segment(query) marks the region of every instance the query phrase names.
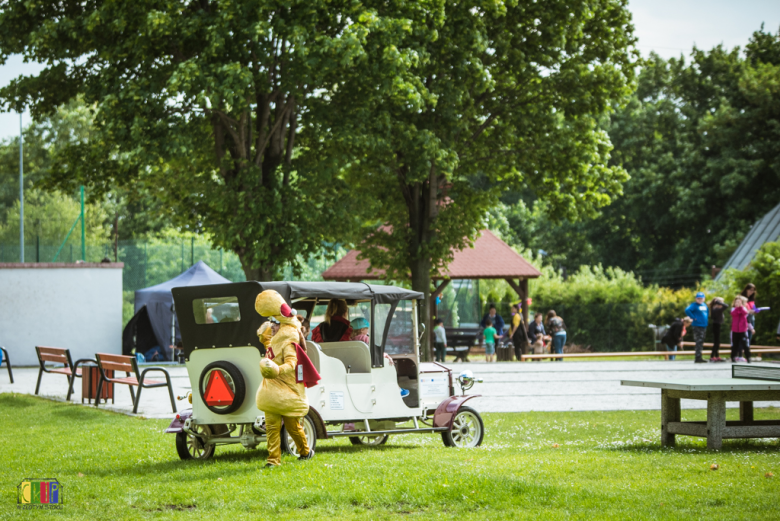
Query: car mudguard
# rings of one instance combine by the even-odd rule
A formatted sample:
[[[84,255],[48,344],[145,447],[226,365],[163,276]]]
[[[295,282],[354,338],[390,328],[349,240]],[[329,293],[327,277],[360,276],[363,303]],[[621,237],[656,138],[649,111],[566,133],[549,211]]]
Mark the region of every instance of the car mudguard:
[[[463,403],[473,398],[479,397],[482,395],[456,395],[448,398],[441,402],[434,413],[434,427],[444,427],[451,428],[454,417]]]
[[[314,424],[318,440],[319,439],[327,439],[329,438],[325,424],[321,416],[317,410],[311,407],[309,409],[309,415],[311,415],[314,421]]]
[[[182,411],[178,413],[169,426],[165,431],[165,433],[177,433],[182,432],[185,421],[192,416],[192,409],[190,408]]]

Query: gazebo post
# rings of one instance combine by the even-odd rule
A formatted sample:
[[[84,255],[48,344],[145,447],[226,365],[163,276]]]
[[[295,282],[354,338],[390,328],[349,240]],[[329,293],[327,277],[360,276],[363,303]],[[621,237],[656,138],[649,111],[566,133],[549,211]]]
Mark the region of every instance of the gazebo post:
[[[430,340],[429,345],[434,347],[433,327],[435,317],[438,318],[438,307],[436,302],[437,298],[441,295],[442,291],[450,284],[451,280],[449,279],[445,279],[441,281],[441,282],[431,293],[431,307],[430,305],[431,313],[430,321],[431,325],[431,331],[428,332]],[[435,286],[435,280],[434,283]]]
[[[521,301],[521,307],[523,318],[523,322],[527,327],[528,321],[528,317],[529,311],[527,302],[528,296],[528,279],[522,276],[519,280],[519,284],[512,279],[508,278],[505,279],[518,295]]]

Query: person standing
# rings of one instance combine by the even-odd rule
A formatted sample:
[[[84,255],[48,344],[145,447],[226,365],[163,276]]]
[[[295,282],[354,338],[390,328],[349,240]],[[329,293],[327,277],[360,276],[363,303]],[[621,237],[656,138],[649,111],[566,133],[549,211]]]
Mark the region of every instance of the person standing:
[[[495,342],[500,343],[500,340],[504,333],[504,328],[505,324],[503,318],[497,313],[495,303],[490,303],[488,313],[485,315],[480,323],[480,327],[485,328],[488,319],[490,320],[493,326],[496,330],[500,338]]]
[[[685,310],[685,314],[692,319],[692,328],[694,336],[695,346],[695,358],[694,363],[705,363],[702,357],[703,345],[706,334],[706,330],[708,325],[709,309],[704,301],[706,295],[702,292],[697,292],[695,296],[695,302],[691,303]]]
[[[666,346],[668,352],[676,352],[678,348],[682,349],[682,341],[687,331],[687,327],[692,323],[692,319],[687,316],[682,319],[678,318],[670,325],[666,333],[662,339],[662,341]],[[676,359],[676,355],[668,355],[668,360],[673,361]]]
[[[435,326],[433,330],[435,342],[435,361],[445,363],[447,342],[446,337],[446,331],[444,327],[442,318],[435,321]]]
[[[512,316],[509,334],[513,344],[516,358],[519,362],[520,361],[528,346],[528,338],[527,331],[523,322],[520,304],[514,304],[512,307]]]
[[[553,349],[556,354],[563,354],[563,348],[566,342],[567,334],[565,324],[562,318],[558,317],[554,310],[549,310],[547,314],[547,331],[551,338],[552,345]],[[563,361],[563,358],[556,358],[555,361]]]
[[[533,346],[535,354],[543,354],[545,330],[542,321],[542,314],[538,312],[534,314],[534,321],[529,325],[528,332],[529,343]]]
[[[715,297],[710,304],[710,311],[712,315],[713,345],[710,362],[724,362],[726,361],[719,357],[719,351],[721,339],[721,332],[724,321],[724,310],[728,309],[728,306],[721,297]]]
[[[748,318],[747,316],[748,325],[747,340],[748,345],[752,344],[752,340],[755,332],[755,317],[756,307],[755,300],[757,292],[756,291],[756,286],[752,283],[748,283],[740,294],[747,299]]]
[[[490,363],[495,361],[494,359],[496,343],[499,337],[496,330],[493,326],[492,322],[489,318],[485,322],[486,326],[483,331],[485,344],[486,362]]]
[[[747,298],[739,294],[733,302],[731,311],[732,321],[731,329],[732,331],[732,339],[731,356],[732,362],[745,362],[750,363],[750,350],[748,340],[748,318],[749,313],[747,305]],[[745,357],[741,356],[744,352]]]

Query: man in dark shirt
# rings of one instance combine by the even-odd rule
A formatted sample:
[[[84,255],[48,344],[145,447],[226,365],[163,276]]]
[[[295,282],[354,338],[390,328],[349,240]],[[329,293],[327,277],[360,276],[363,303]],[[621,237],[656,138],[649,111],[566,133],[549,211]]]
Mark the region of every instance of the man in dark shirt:
[[[492,302],[489,306],[489,310],[487,314],[486,313],[480,323],[480,327],[484,329],[486,326],[486,321],[490,319],[499,336],[503,337],[505,324],[501,316],[497,314],[496,307]],[[498,346],[501,340],[502,339],[498,339],[497,346]]]

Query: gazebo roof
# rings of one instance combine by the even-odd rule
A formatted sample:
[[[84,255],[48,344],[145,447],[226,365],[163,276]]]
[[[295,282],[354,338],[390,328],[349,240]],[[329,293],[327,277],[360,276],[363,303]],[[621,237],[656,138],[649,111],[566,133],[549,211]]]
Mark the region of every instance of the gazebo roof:
[[[721,275],[729,268],[735,268],[738,270],[744,270],[755,257],[756,253],[761,246],[767,242],[773,242],[780,239],[780,203],[753,225],[743,240],[725,264],[717,275],[716,280],[720,279]]]
[[[538,278],[541,273],[505,243],[488,230],[483,230],[471,248],[467,248],[455,252],[454,257],[444,273],[432,278],[436,279],[499,279]],[[351,281],[384,279],[384,270],[371,269],[368,259],[358,260],[359,251],[351,250],[340,260],[321,274],[325,280]]]

